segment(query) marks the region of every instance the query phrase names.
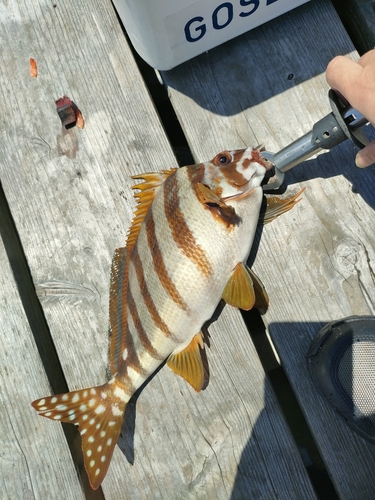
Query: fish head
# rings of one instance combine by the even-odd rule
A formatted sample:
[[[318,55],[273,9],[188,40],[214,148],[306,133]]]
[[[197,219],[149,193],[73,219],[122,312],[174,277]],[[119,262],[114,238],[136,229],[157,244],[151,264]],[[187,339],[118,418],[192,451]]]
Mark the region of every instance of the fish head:
[[[254,149],[251,146],[245,149],[228,151],[228,150],[223,151],[215,156],[211,161],[204,163],[204,176],[202,183],[210,189],[223,201],[246,196],[254,189],[260,186],[267,170],[272,169],[272,164],[263,158],[260,153],[263,148],[262,146]]]

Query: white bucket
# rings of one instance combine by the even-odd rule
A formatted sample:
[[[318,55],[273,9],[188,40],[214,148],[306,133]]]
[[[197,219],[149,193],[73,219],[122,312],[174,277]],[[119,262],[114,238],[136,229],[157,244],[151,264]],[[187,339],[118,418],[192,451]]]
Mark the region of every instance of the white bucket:
[[[130,38],[136,50],[145,61],[153,67],[159,70],[167,70],[230,39],[254,28],[308,1],[309,0],[233,0],[229,1],[215,0],[112,0]]]

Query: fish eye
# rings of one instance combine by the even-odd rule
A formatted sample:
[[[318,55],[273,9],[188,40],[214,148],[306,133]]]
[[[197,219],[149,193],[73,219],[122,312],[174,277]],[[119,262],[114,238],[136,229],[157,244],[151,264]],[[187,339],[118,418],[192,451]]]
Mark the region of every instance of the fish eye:
[[[229,164],[232,160],[232,158],[230,154],[226,152],[225,153],[221,153],[217,155],[214,161],[215,164],[219,166],[224,166]]]

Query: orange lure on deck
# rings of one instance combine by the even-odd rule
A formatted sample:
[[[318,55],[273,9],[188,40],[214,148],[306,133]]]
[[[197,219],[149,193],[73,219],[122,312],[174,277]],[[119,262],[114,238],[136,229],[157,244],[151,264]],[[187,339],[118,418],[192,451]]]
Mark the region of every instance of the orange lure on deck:
[[[97,489],[105,477],[121,428],[126,405],[135,392],[165,360],[172,370],[187,380],[196,391],[201,391],[204,383],[204,370],[201,355],[203,347],[202,326],[213,314],[221,298],[233,306],[248,309],[254,307],[267,308],[268,298],[261,283],[245,264],[251,249],[260,212],[263,194],[261,183],[269,165],[259,154],[259,148],[220,152],[212,161],[171,170],[133,176],[146,181],[136,185],[138,204],[125,247],[116,250],[112,264],[109,311],[111,332],[110,355],[111,380],[101,386],[35,400],[32,405],[41,415],[54,420],[78,425],[82,440],[84,462],[92,488]],[[301,192],[288,200],[269,200],[264,219],[266,223],[297,204]]]

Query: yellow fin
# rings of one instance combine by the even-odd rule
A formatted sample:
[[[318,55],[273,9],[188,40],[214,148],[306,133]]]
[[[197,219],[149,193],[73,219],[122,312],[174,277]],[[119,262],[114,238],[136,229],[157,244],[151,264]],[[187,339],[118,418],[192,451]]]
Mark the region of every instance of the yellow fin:
[[[246,269],[250,275],[252,280],[255,294],[255,302],[253,307],[259,310],[260,314],[264,314],[267,310],[269,305],[269,298],[267,293],[263,284],[257,275],[247,266]]]
[[[189,345],[182,351],[175,354],[171,354],[167,361],[167,365],[172,371],[185,379],[193,388],[196,392],[200,392],[202,390],[204,383],[204,369],[200,349],[204,348],[202,333],[198,333],[193,338]]]
[[[207,208],[211,210],[212,214],[226,224],[228,227],[235,224],[239,222],[239,219],[233,207],[228,205],[219,198],[210,188],[199,182],[197,183],[198,195],[200,200]]]
[[[255,293],[252,279],[243,263],[239,262],[236,266],[233,273],[224,289],[222,296],[223,300],[230,305],[245,310],[249,310],[255,305]]]
[[[273,221],[275,219],[280,215],[292,209],[301,199],[297,199],[303,192],[306,188],[302,188],[297,194],[289,198],[282,199],[275,197],[270,197],[266,199],[267,203],[265,207],[261,209],[259,219],[259,224],[263,225]]]
[[[132,186],[132,189],[138,189],[139,191],[134,197],[138,203],[131,226],[129,230],[126,244],[127,250],[133,247],[136,241],[143,222],[158,190],[168,177],[175,172],[178,168],[173,168],[169,170],[162,170],[159,172],[151,172],[132,176],[132,179],[138,180],[142,178],[146,182]]]

